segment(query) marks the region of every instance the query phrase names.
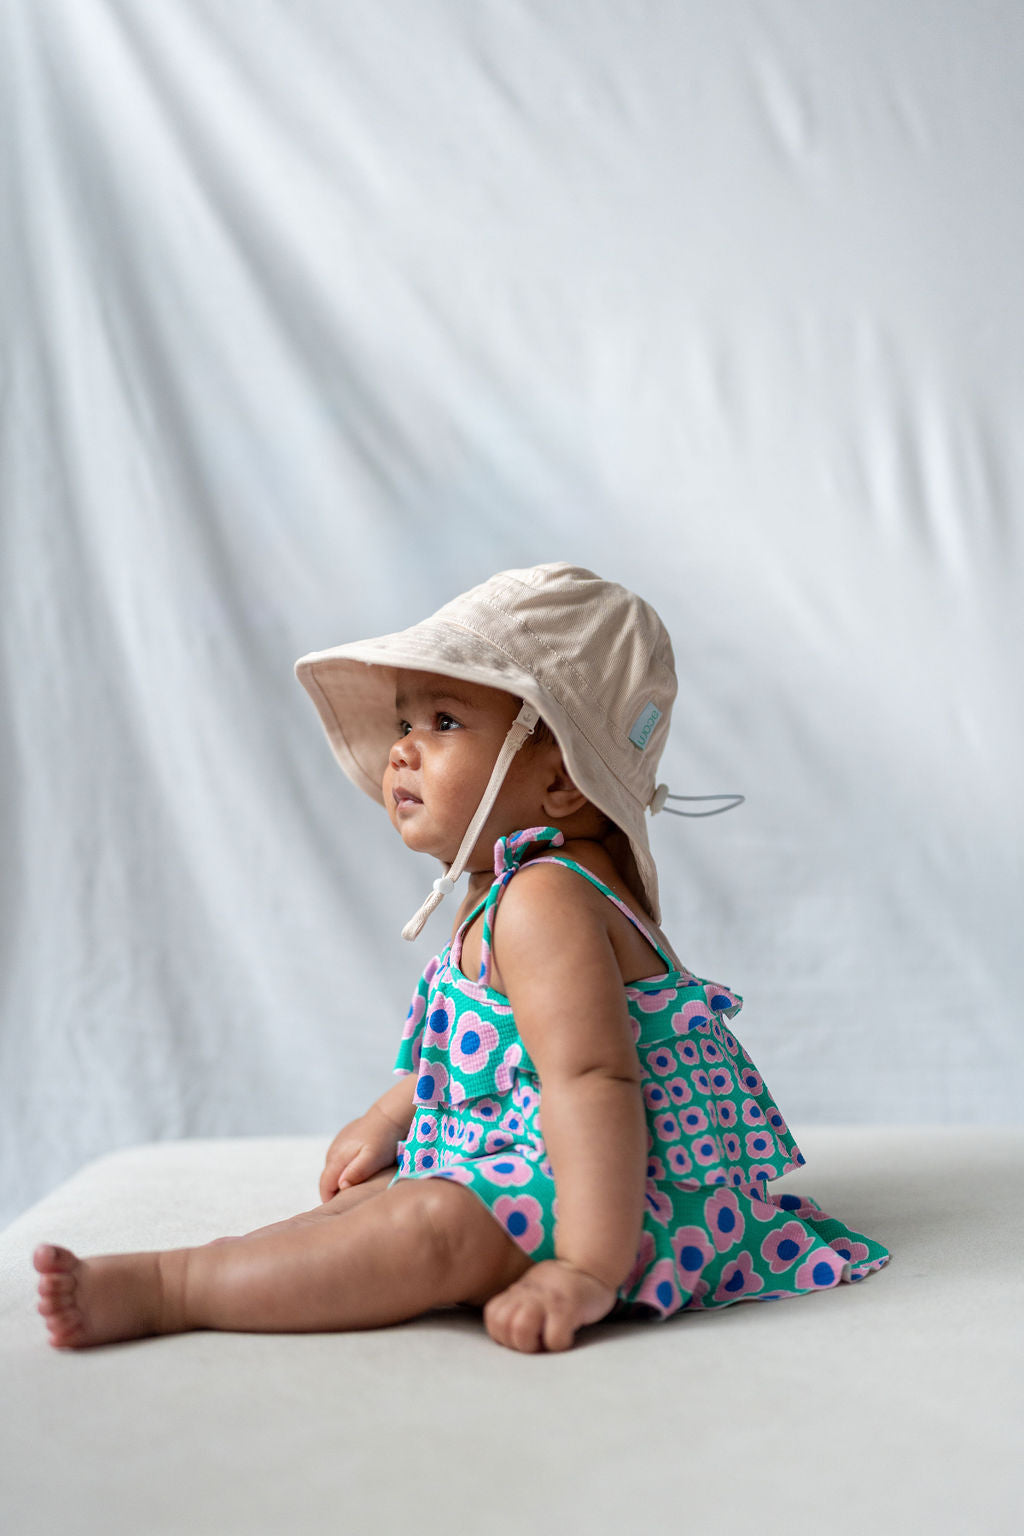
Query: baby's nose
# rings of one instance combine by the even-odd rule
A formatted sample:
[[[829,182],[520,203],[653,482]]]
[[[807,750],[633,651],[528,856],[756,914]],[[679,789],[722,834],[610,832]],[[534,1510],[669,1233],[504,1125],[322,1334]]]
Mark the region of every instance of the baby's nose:
[[[410,764],[415,756],[415,748],[411,733],[398,737],[390,749],[389,758],[392,767],[396,768]]]

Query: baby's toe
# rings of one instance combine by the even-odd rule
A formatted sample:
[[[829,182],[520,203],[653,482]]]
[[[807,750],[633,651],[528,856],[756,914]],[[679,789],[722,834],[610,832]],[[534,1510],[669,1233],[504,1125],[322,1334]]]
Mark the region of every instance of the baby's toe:
[[[67,1273],[74,1269],[78,1262],[75,1254],[66,1248],[51,1244],[39,1244],[33,1254],[33,1266],[42,1274],[49,1274],[61,1272]]]
[[[39,1296],[57,1298],[70,1296],[75,1286],[75,1278],[72,1274],[61,1272],[45,1272],[40,1275],[38,1283]]]

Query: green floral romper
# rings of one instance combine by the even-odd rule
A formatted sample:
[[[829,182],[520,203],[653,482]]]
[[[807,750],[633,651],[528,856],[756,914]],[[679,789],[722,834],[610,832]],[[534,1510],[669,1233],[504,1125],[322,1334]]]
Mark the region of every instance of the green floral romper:
[[[628,1011],[642,1073],[648,1132],[648,1160],[643,1229],[633,1268],[620,1287],[617,1312],[665,1318],[681,1309],[714,1308],[742,1300],[771,1300],[859,1280],[888,1262],[888,1250],[823,1213],[813,1201],[795,1194],[769,1194],[767,1183],[805,1161],[749,1055],[728,1027],[743,1001],[727,989],[680,970],[629,909],[594,875],[567,857],[535,856],[529,862],[560,863],[601,890],[656,949],[667,973],[625,986]],[[427,966],[414,993],[396,1063],[396,1074],[417,1073],[413,1118],[407,1139],[399,1145],[397,1178],[443,1177],[470,1187],[521,1248],[536,1261],[554,1258],[557,1211],[555,1184],[540,1125],[542,1084],[520,1037],[507,997],[490,987],[492,929],[500,897],[531,849],[561,846],[564,836],[553,828],[532,828],[496,843],[495,880],[484,902],[481,975],[473,981],[459,970],[464,934],[482,906],[468,916],[450,945]]]

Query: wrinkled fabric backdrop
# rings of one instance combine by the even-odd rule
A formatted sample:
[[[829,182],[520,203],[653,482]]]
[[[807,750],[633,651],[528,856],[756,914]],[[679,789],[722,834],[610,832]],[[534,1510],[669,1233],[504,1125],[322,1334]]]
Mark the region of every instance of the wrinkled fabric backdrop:
[[[1019,1116],[1021,880],[1022,96],[1024,17],[1013,1],[918,0],[913,4],[491,1],[3,0],[2,11],[2,756],[0,1154],[7,1217],[95,1154],[153,1138],[334,1131],[386,1088],[410,989],[451,923],[443,908],[414,947],[398,937],[436,870],[405,852],[382,813],[341,775],[291,666],[302,652],[401,627],[497,569],[565,558],[631,584],[656,604],[673,635],[682,687],[662,775],[677,792],[745,791],[747,806],[718,819],[653,823],[669,931],[688,965],[745,995],[741,1031],[792,1122],[994,1122]]]

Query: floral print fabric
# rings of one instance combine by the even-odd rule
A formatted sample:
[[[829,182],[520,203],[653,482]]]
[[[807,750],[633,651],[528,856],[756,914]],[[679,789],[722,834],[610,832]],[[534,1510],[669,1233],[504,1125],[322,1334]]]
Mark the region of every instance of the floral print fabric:
[[[665,964],[666,974],[626,985],[625,996],[642,1073],[648,1132],[648,1157],[643,1230],[634,1266],[619,1290],[619,1310],[664,1318],[677,1311],[806,1293],[861,1279],[888,1261],[888,1250],[828,1216],[808,1198],[768,1193],[769,1182],[805,1161],[753,1062],[729,1026],[743,1000],[729,990],[679,969],[613,892],[578,863],[546,852],[564,841],[553,828],[533,828],[497,842],[494,881],[483,907],[481,976],[474,982],[460,971],[462,940],[479,907],[464,921],[451,945],[427,965],[413,996],[396,1062],[395,1073],[416,1072],[414,1115],[407,1138],[399,1147],[397,1178],[444,1177],[470,1187],[527,1255],[538,1261],[554,1257],[558,1198],[541,1128],[541,1083],[518,1032],[508,999],[489,986],[492,927],[502,894],[525,858],[561,863],[599,888],[649,940]]]

